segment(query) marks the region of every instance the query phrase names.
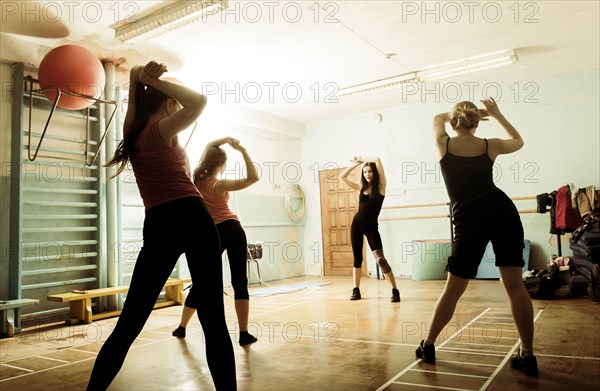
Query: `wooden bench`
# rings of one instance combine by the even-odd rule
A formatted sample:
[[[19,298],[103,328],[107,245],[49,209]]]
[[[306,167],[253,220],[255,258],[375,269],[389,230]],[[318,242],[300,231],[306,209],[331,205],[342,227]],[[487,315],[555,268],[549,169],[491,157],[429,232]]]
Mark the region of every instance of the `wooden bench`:
[[[111,311],[92,314],[92,299],[102,297],[114,295],[127,292],[130,286],[119,286],[114,287],[103,288],[81,291],[76,290],[68,293],[50,295],[46,296],[49,301],[66,302],[70,302],[70,312],[71,318],[68,323],[73,324],[81,322],[88,324],[95,320],[118,316],[122,310]],[[185,279],[168,279],[165,285],[165,300],[155,304],[154,308],[159,308],[184,303],[183,285],[192,281],[189,277]]]
[[[18,310],[22,307],[35,304],[39,304],[39,300],[35,299],[16,299],[12,300],[0,300],[0,309],[1,325],[0,334],[3,336],[10,337],[14,336],[15,333],[19,333],[21,331],[19,326],[15,327],[15,321],[18,317],[18,311],[17,313],[17,317],[15,317],[15,310],[19,311]],[[16,323],[19,325],[19,322]]]

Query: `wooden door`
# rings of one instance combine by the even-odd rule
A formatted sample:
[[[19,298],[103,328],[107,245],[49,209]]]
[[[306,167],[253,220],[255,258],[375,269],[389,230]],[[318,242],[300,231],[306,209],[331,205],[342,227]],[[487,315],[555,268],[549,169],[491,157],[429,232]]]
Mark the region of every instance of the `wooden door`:
[[[350,235],[350,231],[352,220],[358,208],[358,193],[348,187],[345,183],[338,179],[338,175],[346,168],[339,168],[330,170],[323,170],[319,172],[321,207],[321,215],[323,242],[324,276],[352,276],[353,258]],[[349,179],[359,182],[360,166],[349,175]],[[366,275],[366,267],[363,267],[362,275]],[[364,260],[365,248],[363,244],[363,258]]]

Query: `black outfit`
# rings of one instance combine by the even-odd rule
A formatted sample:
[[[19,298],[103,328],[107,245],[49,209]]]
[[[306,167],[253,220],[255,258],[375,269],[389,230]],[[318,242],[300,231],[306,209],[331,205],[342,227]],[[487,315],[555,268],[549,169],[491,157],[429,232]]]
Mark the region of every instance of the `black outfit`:
[[[239,221],[234,219],[228,219],[216,225],[219,234],[221,246],[221,255],[226,249],[230,268],[232,286],[234,290],[234,300],[249,300],[247,273],[247,240],[246,235]],[[197,308],[195,292],[195,283],[186,298],[185,305],[191,308]]]
[[[222,294],[222,270],[218,246],[202,246],[203,243],[219,243],[219,237],[213,221],[201,197],[187,197],[158,205],[146,211],[143,230],[143,245],[135,265],[126,301],[114,330],[104,344],[98,355],[87,390],[106,390],[119,371],[130,347],[143,328],[165,283],[181,254],[185,252],[191,276],[193,281],[200,281],[195,292],[197,301],[203,305],[198,306],[197,312],[205,337],[207,363],[217,390],[236,390],[235,359],[230,337],[225,320],[225,312]]]
[[[488,143],[485,138],[485,151],[482,155],[471,157],[458,156],[449,152],[449,137],[446,144],[446,153],[440,161],[441,169],[451,203],[454,228],[454,242],[451,255],[448,260],[448,268],[451,273],[462,278],[474,278],[484,254],[488,242],[491,241],[496,258],[496,266],[523,266],[524,233],[519,214],[512,200],[493,183],[492,167],[494,163],[488,156]]]
[[[358,210],[353,219],[351,227],[351,241],[353,252],[355,268],[361,268],[362,264],[362,252],[364,240],[362,235],[366,236],[371,251],[382,250],[383,248],[381,237],[378,228],[378,218],[385,196],[378,193],[368,195],[361,193],[359,196],[359,203]]]

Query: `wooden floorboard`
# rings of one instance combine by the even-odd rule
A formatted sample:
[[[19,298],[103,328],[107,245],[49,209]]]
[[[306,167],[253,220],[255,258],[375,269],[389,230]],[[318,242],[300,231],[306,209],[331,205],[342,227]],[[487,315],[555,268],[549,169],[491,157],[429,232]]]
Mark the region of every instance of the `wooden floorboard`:
[[[239,347],[232,291],[225,296],[226,314],[236,356],[238,390],[444,390],[599,390],[600,368],[600,304],[585,298],[571,298],[546,301],[534,300],[535,328],[535,350],[540,370],[540,379],[533,379],[508,368],[508,361],[518,346],[518,339],[501,282],[493,280],[476,280],[471,282],[452,319],[438,340],[437,365],[427,365],[415,359],[414,350],[426,333],[431,313],[445,282],[398,280],[402,302],[390,303],[391,289],[384,280],[363,279],[361,286],[362,300],[350,301],[351,279],[343,277],[322,278],[306,277],[250,286],[251,310],[249,331],[259,338],[258,343],[245,347]],[[46,390],[81,390],[85,388],[97,353],[108,336],[117,318],[110,318],[84,325],[32,326],[14,337],[0,340],[0,387],[1,391]],[[178,325],[181,306],[156,309],[130,351],[123,367],[111,386],[111,390],[210,390],[214,388],[206,363],[202,330],[197,319],[191,320],[186,339],[173,338],[170,333]]]

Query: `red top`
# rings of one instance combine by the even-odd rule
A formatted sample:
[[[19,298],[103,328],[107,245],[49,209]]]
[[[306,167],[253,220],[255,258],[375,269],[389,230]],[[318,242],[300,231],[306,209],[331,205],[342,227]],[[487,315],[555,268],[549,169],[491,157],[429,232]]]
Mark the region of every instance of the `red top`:
[[[131,162],[141,196],[146,210],[166,202],[190,196],[202,197],[200,193],[191,180],[188,157],[184,149],[179,145],[172,147],[166,146],[158,130],[158,121],[147,125],[135,141],[136,152],[131,157]]]
[[[229,199],[229,191],[223,196],[217,195],[214,190],[214,186],[217,180],[215,177],[210,177],[203,180],[199,180],[196,184],[202,195],[209,212],[213,219],[215,224],[218,224],[224,221],[232,219],[239,220],[237,216],[230,209],[228,205]]]

